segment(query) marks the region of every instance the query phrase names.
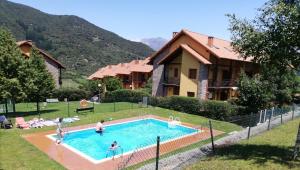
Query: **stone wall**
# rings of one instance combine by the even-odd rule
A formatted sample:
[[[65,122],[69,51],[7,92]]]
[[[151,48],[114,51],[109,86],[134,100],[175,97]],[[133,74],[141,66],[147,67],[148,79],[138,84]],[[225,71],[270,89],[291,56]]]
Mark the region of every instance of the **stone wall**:
[[[168,50],[164,50],[159,56],[155,57],[154,61],[153,62],[153,70],[152,81],[152,95],[155,96],[163,96],[163,88],[164,70],[164,65],[158,65],[158,62],[167,54]]]
[[[44,57],[47,70],[50,72],[53,77],[55,83],[55,87],[58,88],[60,87],[59,80],[60,74],[60,70],[57,65],[58,64],[54,63],[51,59],[50,61],[47,57]]]
[[[208,81],[208,66],[201,63],[200,66],[199,70],[198,87],[198,92],[197,97],[200,99],[204,99],[204,101],[207,97],[207,93]]]

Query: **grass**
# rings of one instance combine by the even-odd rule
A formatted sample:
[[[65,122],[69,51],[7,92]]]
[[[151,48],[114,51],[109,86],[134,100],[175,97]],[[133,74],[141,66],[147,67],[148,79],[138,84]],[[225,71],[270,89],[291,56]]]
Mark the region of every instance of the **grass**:
[[[0,129],[0,169],[65,169],[63,167],[51,159],[45,154],[24,140],[20,135],[31,133],[46,131],[51,129],[55,129],[55,127],[44,127],[46,128],[24,130],[16,129],[17,128],[6,130]],[[102,119],[107,120],[113,120],[137,116],[147,114],[151,114],[167,118],[171,114],[177,117],[180,117],[181,121],[190,123],[196,125],[207,126],[208,119],[200,116],[178,112],[166,109],[150,107],[148,108],[138,108],[137,104],[126,103],[116,103],[116,112],[113,111],[114,104],[110,103],[95,105],[95,113],[91,112],[83,112],[78,115],[81,120],[69,125],[74,126],[85,124],[94,123]],[[48,104],[43,110],[41,117],[45,119],[55,118],[59,116],[67,117],[66,103],[63,102],[57,103]],[[22,103],[17,105],[17,114],[8,114],[8,116],[12,118],[18,116],[18,114],[24,116],[26,120],[28,120],[37,116],[35,111],[34,113],[35,105],[32,103]],[[232,131],[242,129],[237,125],[219,121],[212,121],[215,129],[223,131],[227,133]],[[77,115],[74,111],[78,106],[79,102],[72,102],[70,105],[70,115],[72,116]],[[185,149],[190,149],[194,147],[191,144],[191,147]],[[181,152],[184,150],[179,150],[175,152]]]
[[[293,146],[294,147],[300,119],[299,118],[281,126],[277,127],[272,130],[259,135],[254,137],[249,140],[244,140],[237,144],[217,149],[216,155],[203,160],[198,161],[197,163],[191,166],[186,168],[187,170],[210,169],[263,169],[272,169],[276,170],[283,169],[299,169],[300,165],[299,159],[295,161],[291,160],[293,150]]]

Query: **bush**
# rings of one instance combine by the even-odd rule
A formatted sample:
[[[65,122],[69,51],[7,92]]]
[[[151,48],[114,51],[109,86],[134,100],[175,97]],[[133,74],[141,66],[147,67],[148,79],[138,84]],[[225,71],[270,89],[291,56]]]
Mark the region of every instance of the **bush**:
[[[141,99],[145,96],[149,97],[150,95],[147,93],[142,91],[134,90],[125,89],[122,89],[113,91],[109,92],[106,92],[105,97],[103,102],[139,102],[143,100]]]
[[[111,91],[113,92],[107,92],[105,97],[104,102],[138,102],[142,101],[142,97],[146,96],[149,97],[148,104],[150,105],[164,108],[197,115],[203,116],[209,118],[220,120],[228,120],[231,116],[244,114],[244,108],[240,106],[234,105],[227,102],[222,101],[204,100],[200,100],[196,98],[186,97],[181,96],[159,97],[154,97],[149,94],[142,91],[136,90],[120,89],[122,90]]]
[[[65,100],[63,99],[68,97],[69,101],[78,101],[82,99],[86,99],[90,97],[91,93],[85,90],[72,88],[61,88],[59,89],[55,89],[52,95],[53,98],[57,98],[61,101]]]
[[[202,100],[200,100],[196,98],[177,96],[173,96],[169,97],[150,97],[150,105],[156,106],[169,109],[187,113],[198,115],[214,119],[223,120],[227,120],[232,116],[240,114],[244,114],[244,112],[243,107],[230,104],[230,103],[222,101]]]
[[[201,101],[203,109],[202,116],[208,117],[213,119],[222,120],[227,120],[232,116],[244,114],[244,107],[230,104],[230,103],[222,101],[205,100],[207,101]]]
[[[109,91],[113,91],[117,90],[122,89],[122,83],[120,79],[115,77],[108,77],[104,79],[104,83],[106,87],[106,90]]]

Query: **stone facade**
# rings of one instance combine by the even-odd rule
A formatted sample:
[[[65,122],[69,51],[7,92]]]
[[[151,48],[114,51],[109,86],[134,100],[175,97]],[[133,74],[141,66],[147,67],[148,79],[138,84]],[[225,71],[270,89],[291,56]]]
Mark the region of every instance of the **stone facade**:
[[[199,71],[198,84],[198,92],[197,97],[200,99],[205,99],[203,100],[207,99],[207,95],[208,79],[208,69],[207,65],[201,64],[200,65]]]
[[[26,58],[30,57],[31,52],[32,48],[36,48],[44,58],[47,70],[50,72],[53,77],[55,83],[55,87],[58,88],[62,85],[61,76],[61,69],[64,69],[65,67],[63,65],[48,54],[46,53],[42,50],[34,46],[32,42],[29,40],[24,40],[26,41],[21,41],[17,42],[17,44],[19,47],[24,57]]]
[[[155,96],[164,96],[163,84],[164,78],[164,65],[159,65],[158,62],[164,57],[167,52],[165,52],[163,53],[154,59],[153,65],[152,84],[152,95]]]
[[[57,65],[56,63],[51,60],[50,60],[47,58],[45,58],[45,62],[47,70],[50,72],[54,80],[56,88],[59,88],[61,84],[61,70]]]

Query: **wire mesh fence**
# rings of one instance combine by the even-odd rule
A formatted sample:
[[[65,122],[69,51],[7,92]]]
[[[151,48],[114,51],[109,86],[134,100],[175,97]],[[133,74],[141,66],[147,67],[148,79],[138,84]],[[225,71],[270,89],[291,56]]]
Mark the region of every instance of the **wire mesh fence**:
[[[216,149],[222,145],[226,145],[230,144],[230,140],[215,143],[214,138],[222,132],[213,129],[214,125],[209,121],[203,126],[199,126],[196,134],[190,136],[182,135],[175,140],[171,140],[166,136],[161,135],[161,136],[149,140],[151,144],[147,142],[137,147],[130,155],[117,164],[118,169],[164,169],[165,164],[174,164],[173,166],[182,164],[189,159],[193,159],[200,154],[195,154],[199,149],[205,145],[209,147],[208,153],[212,153]],[[241,125],[244,129],[235,133],[241,139],[248,139],[252,136],[264,132],[298,117],[300,117],[300,105],[293,105],[285,108],[272,108],[263,110],[256,113],[252,113],[248,115],[230,117],[231,120],[229,122]],[[180,161],[174,161],[175,154],[181,154]]]
[[[37,108],[37,103],[29,102],[16,103],[15,108],[15,113],[13,110],[13,106],[10,101],[6,104],[4,103],[0,104],[0,115],[4,115],[8,118],[12,119],[13,122],[15,117],[24,117],[26,121],[28,121],[37,118],[45,120],[52,120],[61,117],[66,118],[81,117],[91,119],[86,123],[92,123],[100,121],[97,115],[101,113],[106,113],[107,117],[99,116],[109,122],[112,118],[110,117],[111,113],[115,112],[124,111],[130,112],[131,109],[134,113],[134,110],[144,107],[137,103],[124,102],[104,103],[99,103],[87,102],[87,105],[81,111],[80,101],[65,101],[61,102],[40,102]],[[92,107],[94,109],[88,109]]]

